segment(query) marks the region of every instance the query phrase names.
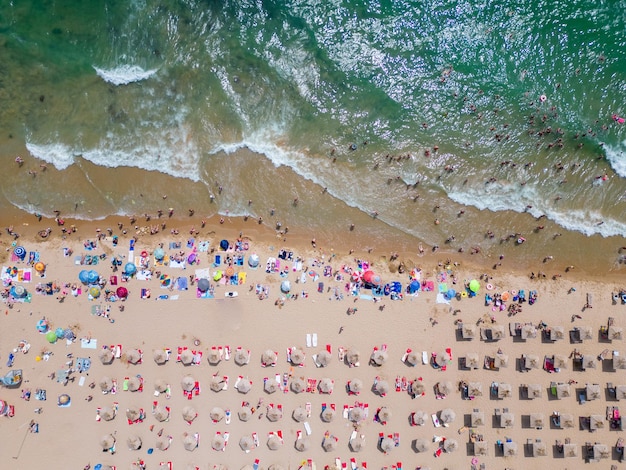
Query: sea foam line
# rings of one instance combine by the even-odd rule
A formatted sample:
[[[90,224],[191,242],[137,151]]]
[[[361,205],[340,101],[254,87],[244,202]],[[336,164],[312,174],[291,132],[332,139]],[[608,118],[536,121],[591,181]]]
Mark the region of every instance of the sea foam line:
[[[111,69],[104,69],[94,66],[93,67],[97,74],[99,76],[105,81],[117,86],[121,85],[125,85],[147,79],[154,75],[158,70],[158,68],[155,69],[145,70],[141,67],[136,65],[121,65]]]

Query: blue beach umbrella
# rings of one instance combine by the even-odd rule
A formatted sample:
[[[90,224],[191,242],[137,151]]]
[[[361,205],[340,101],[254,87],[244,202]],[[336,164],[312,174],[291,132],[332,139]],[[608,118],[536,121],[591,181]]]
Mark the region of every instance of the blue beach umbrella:
[[[124,268],[124,273],[127,275],[133,275],[135,272],[136,274],[137,269],[136,265],[133,263],[130,262],[126,264]]]
[[[26,249],[22,246],[16,246],[13,251],[14,255],[23,260],[25,257],[26,253]]]
[[[88,271],[86,270],[81,270],[78,276],[80,282],[84,284],[87,284],[88,282]]]
[[[154,252],[154,256],[156,260],[163,260],[165,256],[165,253],[163,249],[161,248],[157,248]]]
[[[220,248],[224,251],[228,250],[229,246],[229,244],[228,240],[224,239],[220,241]]]
[[[94,270],[89,270],[87,274],[87,280],[89,284],[94,284],[98,282],[99,278],[99,277],[98,273]]]
[[[55,334],[58,339],[63,339],[65,336],[65,331],[64,329],[59,327],[55,330]]]

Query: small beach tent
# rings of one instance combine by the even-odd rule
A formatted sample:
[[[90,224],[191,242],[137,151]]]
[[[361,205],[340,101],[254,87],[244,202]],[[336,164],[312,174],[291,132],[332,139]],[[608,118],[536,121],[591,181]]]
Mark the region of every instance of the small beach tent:
[[[251,268],[256,268],[258,267],[260,262],[259,257],[257,254],[251,254],[248,260],[248,263]]]
[[[281,292],[285,293],[289,293],[291,288],[290,286],[290,282],[287,280],[286,280],[281,283]]]
[[[124,268],[124,273],[129,276],[131,276],[136,273],[137,269],[136,265],[134,263],[130,262],[127,262]]]
[[[364,282],[371,285],[377,286],[381,285],[382,282],[380,276],[379,276],[372,271],[370,270],[364,272],[363,278]]]
[[[228,240],[224,239],[220,241],[220,247],[223,251],[227,251],[229,247],[229,243]]]
[[[79,273],[78,277],[80,282],[84,284],[87,284],[88,282],[88,271],[86,270],[81,270]]]
[[[159,261],[163,260],[165,256],[165,251],[161,248],[157,248],[156,250],[155,248],[154,255],[155,259]]]
[[[202,291],[200,292],[205,292],[209,290],[210,284],[208,279],[202,278],[200,279],[199,279],[197,284],[198,290]]]

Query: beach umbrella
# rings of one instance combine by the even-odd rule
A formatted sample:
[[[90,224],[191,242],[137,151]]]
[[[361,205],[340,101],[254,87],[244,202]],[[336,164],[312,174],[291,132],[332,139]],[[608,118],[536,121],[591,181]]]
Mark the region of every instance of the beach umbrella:
[[[500,426],[504,428],[509,428],[513,426],[515,421],[514,414],[509,412],[503,412],[500,416]]]
[[[380,276],[379,276],[372,271],[370,270],[366,270],[363,275],[363,279],[365,283],[377,286],[381,285],[382,282]]]
[[[597,364],[595,356],[591,355],[583,355],[582,362],[582,368],[585,369],[591,369],[591,368],[595,369],[597,366]]]
[[[488,442],[486,441],[478,441],[474,442],[474,455],[477,456],[486,456],[488,453]]]
[[[98,352],[98,356],[100,360],[103,365],[107,365],[112,363],[114,359],[114,353],[108,348],[103,348]]]
[[[422,411],[417,411],[411,414],[411,420],[412,424],[417,426],[421,426],[425,425],[428,419],[428,416],[426,412]]]
[[[87,278],[88,284],[96,284],[99,280],[99,274],[94,270],[89,270],[87,273]]]
[[[328,378],[325,378],[321,379],[318,386],[320,393],[329,394],[333,392],[334,385],[334,381],[332,379]]]
[[[267,349],[269,350],[264,351],[262,355],[261,361],[264,366],[270,366],[275,365],[277,360],[277,356],[275,352],[274,351]]]
[[[537,398],[541,398],[543,394],[543,389],[540,384],[528,384],[527,386],[527,390],[528,398],[531,399]]]
[[[198,439],[197,435],[188,434],[184,436],[183,441],[184,448],[188,451],[194,451],[198,446]]]
[[[471,339],[475,338],[476,334],[476,326],[472,324],[463,324],[462,329],[462,337],[465,339]]]
[[[449,362],[449,357],[447,352],[443,351],[435,355],[435,360],[436,364],[442,367],[448,364]]]
[[[88,271],[86,270],[81,270],[79,273],[78,277],[80,282],[84,284],[88,284]]]
[[[154,387],[156,392],[163,393],[167,391],[168,386],[167,382],[161,379],[157,379],[155,382],[155,386]]]
[[[587,400],[595,400],[600,398],[601,396],[601,390],[599,385],[597,384],[586,384],[586,392]]]
[[[459,446],[457,441],[454,439],[446,439],[444,442],[444,450],[449,453],[453,452],[457,450]]]
[[[130,450],[138,450],[140,449],[142,445],[142,441],[140,437],[135,435],[136,436],[132,436],[127,439],[127,445]]]
[[[388,359],[388,355],[386,351],[378,350],[377,348],[372,354],[370,359],[373,364],[374,365],[378,366],[382,366],[387,360]]]
[[[470,422],[472,427],[476,427],[485,425],[485,416],[484,412],[478,411],[477,410],[472,412],[470,416]]]
[[[500,353],[497,353],[494,359],[494,364],[496,368],[504,368],[508,367],[508,364],[509,360],[508,355]]]
[[[298,348],[293,348],[291,354],[291,363],[294,365],[299,365],[303,363],[305,359],[305,354],[302,350]]]
[[[134,364],[138,364],[141,359],[141,353],[136,349],[130,349],[126,354],[126,359],[129,363]]]
[[[471,396],[482,396],[483,394],[482,383],[480,382],[469,382],[468,385],[468,394]]]
[[[218,451],[222,451],[225,447],[226,444],[224,438],[221,433],[219,433],[214,436],[211,442],[211,446],[214,450]]]
[[[478,280],[474,279],[469,282],[469,290],[474,293],[476,293],[478,292],[480,288],[480,284]]]
[[[159,247],[155,249],[154,254],[155,259],[160,261],[164,259],[165,257],[165,253],[164,249]]]
[[[569,397],[571,396],[571,388],[569,384],[565,383],[560,383],[556,385],[557,398],[560,398],[558,399]]]
[[[251,436],[244,436],[240,438],[239,444],[240,448],[245,451],[248,452],[254,449],[255,447],[254,441]]]
[[[289,293],[291,289],[290,282],[287,280],[286,280],[281,283],[281,287],[280,288],[282,293]]]
[[[266,415],[269,421],[271,422],[275,422],[281,419],[283,415],[282,410],[281,408],[277,407],[272,407],[267,411]]]
[[[116,294],[118,298],[123,299],[127,298],[128,294],[128,292],[127,288],[121,286],[116,289]]]
[[[155,447],[160,450],[165,450],[169,449],[172,442],[171,438],[168,436],[161,436],[157,438],[157,441]]]
[[[612,363],[613,369],[617,370],[620,369],[626,369],[626,356],[613,354],[612,357]]]
[[[411,352],[407,354],[405,361],[408,365],[412,366],[416,366],[419,363],[420,359],[417,353],[413,352]]]
[[[239,470],[254,470],[254,467],[253,466],[248,464],[249,465],[245,465]]]
[[[209,414],[210,419],[215,422],[219,422],[220,421],[224,418],[225,414],[224,410],[220,407],[213,407]]]
[[[27,294],[25,287],[21,285],[18,285],[13,287],[12,291],[12,295],[17,298],[24,298]]]
[[[252,268],[256,268],[259,266],[260,260],[258,255],[256,254],[251,254],[248,259],[248,265]]]
[[[116,415],[116,411],[112,408],[107,406],[108,407],[103,407],[100,411],[100,417],[105,421],[110,421],[114,419]]]
[[[566,369],[568,360],[566,356],[561,354],[555,354],[553,359],[554,363],[554,368],[562,369]]]
[[[136,265],[134,263],[130,262],[128,262],[127,264],[126,262],[124,269],[124,273],[129,276],[131,276],[136,273],[137,269]]]
[[[14,255],[19,258],[23,260],[24,259],[26,254],[26,250],[25,247],[21,246],[15,246],[13,250]]]
[[[352,422],[357,423],[365,419],[367,417],[366,416],[363,409],[359,407],[355,407],[351,409],[350,408],[348,415],[348,419]]]
[[[518,447],[517,448],[517,443],[508,441],[507,441],[503,443],[503,452],[505,456],[513,456],[517,455]]]
[[[322,421],[329,423],[330,422],[334,419],[336,413],[334,409],[330,406],[326,406],[323,410],[320,416]]]
[[[191,392],[195,387],[195,380],[192,376],[186,375],[181,381],[181,385],[183,390],[189,392]]]
[[[293,419],[298,422],[303,422],[307,420],[308,416],[306,409],[300,406],[296,408],[295,408],[292,414]]]
[[[48,330],[49,325],[48,321],[44,318],[38,320],[36,327],[36,328],[39,333],[46,333]]]
[[[153,351],[153,358],[155,362],[156,363],[160,365],[165,364],[167,361],[168,357],[166,351],[162,349],[157,349]]]
[[[271,450],[278,450],[282,445],[282,440],[275,434],[271,434],[268,438],[266,445]]]
[[[440,414],[440,418],[441,422],[445,424],[449,424],[453,422],[454,421],[456,417],[456,413],[451,408],[447,408],[442,410]]]
[[[563,449],[564,458],[565,457],[570,458],[579,456],[578,455],[578,446],[575,444],[570,443],[568,444],[564,444]]]
[[[505,337],[505,331],[504,326],[500,325],[495,325],[491,327],[491,332],[492,338],[495,340],[499,340]]]
[[[610,340],[622,340],[623,338],[623,328],[612,325],[608,327],[608,335]]]
[[[229,243],[228,240],[224,239],[220,241],[220,247],[223,251],[227,251],[229,247]]]
[[[264,391],[269,394],[275,393],[280,387],[279,383],[274,379],[269,379],[265,381],[264,386]]]
[[[414,395],[415,397],[424,395],[425,391],[425,386],[421,380],[417,379],[416,379],[411,382],[410,389],[410,393]]]
[[[157,421],[162,422],[169,420],[170,413],[168,409],[161,406],[157,406],[153,412],[154,416]]]
[[[537,355],[529,354],[524,359],[524,367],[527,369],[534,369],[539,368],[541,363],[539,358]]]
[[[103,450],[107,451],[115,446],[116,440],[114,436],[110,434],[107,434],[100,439],[100,444]]]
[[[381,441],[380,443],[380,447],[382,452],[387,453],[391,452],[394,448],[395,447],[395,443],[393,439],[388,437],[384,437]]]
[[[414,449],[418,452],[426,452],[429,448],[430,444],[429,441],[423,438],[419,438],[414,440]]]
[[[563,326],[554,326],[550,328],[550,340],[555,341],[561,340],[564,339],[565,331]]]
[[[69,406],[71,402],[71,399],[69,395],[67,394],[62,394],[58,396],[58,400],[57,404],[62,407]]]
[[[622,400],[626,399],[626,385],[617,385],[616,388],[616,399],[618,400]]]
[[[328,452],[336,450],[337,446],[337,440],[338,439],[333,436],[325,436],[322,445],[324,451]]]
[[[453,385],[451,381],[446,381],[444,382],[440,382],[438,385],[439,393],[445,395],[452,393],[453,389]]]
[[[46,338],[49,343],[54,344],[57,340],[58,339],[56,334],[55,331],[54,331],[51,330],[46,333]]]
[[[359,452],[364,449],[365,445],[365,439],[364,435],[360,435],[350,439],[349,444],[350,449],[354,452]]]
[[[240,393],[245,394],[249,392],[251,390],[252,384],[249,379],[245,378],[240,380],[236,387],[236,388]]]
[[[250,355],[248,351],[243,349],[237,349],[234,355],[234,362],[238,365],[242,366],[248,364],[250,360]]]
[[[216,365],[221,361],[222,357],[219,350],[214,348],[212,348],[209,352],[207,358],[208,362],[212,365]]]
[[[380,422],[384,424],[389,421],[392,415],[392,414],[391,410],[387,407],[381,407],[377,413],[377,417]]]
[[[545,421],[545,417],[543,413],[531,413],[529,417],[530,419],[530,426],[536,428],[543,428]]]
[[[357,350],[353,349],[349,349],[346,355],[346,359],[349,366],[353,367],[358,365],[360,360],[360,354]]]
[[[295,442],[295,449],[301,452],[307,451],[310,447],[310,440],[307,438],[298,438]]]
[[[238,412],[238,416],[241,421],[246,422],[251,418],[253,413],[252,412],[251,408],[248,406],[242,406],[240,410]]]
[[[537,334],[537,329],[535,325],[529,324],[524,324],[521,329],[521,330],[520,334],[522,339],[536,338]]]
[[[325,367],[329,365],[331,363],[332,359],[332,355],[326,350],[322,350],[317,354],[316,361],[317,365],[321,367]]]
[[[348,387],[350,393],[354,394],[358,394],[362,391],[363,387],[363,382],[359,379],[354,379],[349,382]]]
[[[185,349],[181,352],[180,356],[180,360],[182,364],[187,366],[192,364],[194,360],[194,353],[189,349]]]
[[[132,422],[137,421],[141,416],[141,412],[139,408],[135,407],[130,407],[132,408],[127,408],[126,412],[126,416],[129,421]]]
[[[306,390],[306,383],[303,378],[294,378],[290,384],[290,386],[291,390],[295,393],[300,393]]]
[[[375,389],[378,394],[382,396],[389,392],[390,388],[390,387],[387,381],[378,381],[375,386]]]
[[[94,298],[98,298],[100,295],[100,288],[95,286],[94,286],[89,289],[89,295]]]
[[[579,326],[578,329],[582,340],[589,340],[593,339],[593,328],[589,326]]]
[[[500,383],[498,387],[498,398],[503,398],[510,397],[512,393],[512,388],[511,384],[501,383]]]
[[[219,392],[223,390],[224,390],[224,386],[225,382],[223,378],[216,375],[213,375],[211,379],[210,385],[210,389],[215,392]]]
[[[105,392],[109,392],[112,390],[113,386],[113,382],[111,378],[105,376],[100,380],[99,385],[102,391]]]
[[[182,410],[182,416],[185,421],[190,424],[198,415],[196,409],[191,406],[185,406]]]
[[[127,383],[128,387],[128,391],[135,392],[139,390],[142,384],[142,383],[139,377],[134,376],[129,378]]]
[[[202,291],[200,292],[205,292],[209,290],[210,286],[210,282],[209,280],[205,278],[202,278],[198,280],[197,285],[198,290]]]
[[[604,429],[605,425],[605,421],[604,416],[600,415],[590,415],[590,423],[589,427],[591,431],[594,431],[600,429]]]

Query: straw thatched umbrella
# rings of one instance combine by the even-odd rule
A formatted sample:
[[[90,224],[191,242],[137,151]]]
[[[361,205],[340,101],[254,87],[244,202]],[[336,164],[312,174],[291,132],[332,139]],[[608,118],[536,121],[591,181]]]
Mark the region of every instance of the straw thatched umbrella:
[[[550,328],[550,340],[553,341],[563,340],[565,335],[565,330],[563,326],[554,326]]]
[[[239,445],[241,449],[248,452],[255,448],[254,440],[253,440],[251,436],[247,436],[240,437]]]
[[[272,464],[268,466],[268,470],[286,470],[282,465],[276,464]]]
[[[495,340],[499,340],[505,337],[505,330],[504,326],[500,325],[495,325],[491,327],[492,338]]]
[[[597,443],[593,445],[593,452],[594,460],[607,459],[609,459],[611,455],[611,451],[609,447],[606,445]]]
[[[210,412],[209,415],[210,419],[214,422],[218,422],[224,419],[225,414],[224,410],[220,407],[213,407]]]
[[[524,359],[524,368],[527,369],[536,369],[540,367],[541,363],[538,355],[528,354]]]
[[[363,387],[363,382],[359,379],[354,379],[349,382],[348,387],[349,392],[353,394],[358,394],[362,391]]]
[[[277,360],[277,356],[276,352],[273,351],[268,349],[262,354],[261,361],[263,365],[268,366],[272,366],[276,364]]]
[[[536,338],[537,334],[537,329],[535,325],[529,324],[524,324],[521,328],[520,334],[521,338],[525,340],[531,338]]]
[[[249,420],[252,416],[252,411],[250,407],[248,406],[242,406],[240,410],[238,412],[238,416],[240,420],[245,422]]]
[[[454,439],[446,439],[443,446],[445,451],[449,453],[453,452],[457,450],[459,446],[457,441]]]
[[[480,364],[479,354],[474,352],[470,352],[466,354],[465,359],[465,365],[466,367],[471,369],[475,369],[479,368]]]
[[[456,417],[456,413],[450,408],[445,408],[447,409],[443,409],[440,413],[440,418],[441,422],[445,424],[449,424],[453,422],[454,421]]]
[[[180,360],[182,364],[187,366],[192,364],[194,361],[194,355],[192,351],[188,349],[184,349],[180,355]]]
[[[577,457],[578,455],[578,447],[576,444],[568,443],[563,446],[563,449],[564,457],[569,458]]]
[[[430,442],[427,440],[423,438],[419,438],[414,440],[414,447],[417,452],[427,452],[430,446]]]
[[[305,391],[307,386],[306,382],[305,382],[304,378],[300,377],[293,379],[290,384],[290,386],[291,390],[295,393],[301,393]]]
[[[349,444],[350,449],[354,452],[359,452],[365,448],[365,438],[363,434],[362,434],[350,439]]]
[[[297,366],[303,364],[305,359],[305,352],[298,348],[293,348],[290,355],[290,360],[292,364]]]
[[[234,357],[234,362],[238,365],[242,366],[248,364],[250,360],[250,355],[248,350],[241,349],[237,349],[235,352]]]
[[[409,366],[415,366],[420,362],[420,358],[417,353],[413,352],[411,352],[407,354],[405,361]]]
[[[508,367],[509,359],[508,355],[501,353],[497,353],[495,356],[494,360],[494,364],[496,368],[506,368]]]
[[[165,350],[163,349],[155,349],[153,352],[153,358],[156,364],[161,365],[165,364],[168,360],[168,356]]]
[[[581,340],[592,340],[593,338],[593,328],[589,326],[579,326],[578,329],[580,336]]]
[[[470,416],[470,422],[472,427],[476,427],[485,425],[485,416],[484,412],[480,411],[472,411],[471,415]]]
[[[541,398],[543,394],[543,389],[541,385],[539,384],[528,384],[527,387],[527,394],[529,399]]]
[[[188,375],[186,377],[185,375],[181,381],[181,386],[184,391],[191,392],[195,387],[195,380],[192,376]]]
[[[626,369],[626,356],[625,356],[621,354],[616,354],[615,351],[612,357],[612,361],[613,369],[617,370],[622,369]]]
[[[116,441],[115,437],[111,434],[107,434],[100,439],[100,444],[103,449],[103,450],[107,451],[113,447],[114,447]]]
[[[245,465],[239,470],[254,470],[254,467],[253,466],[248,464],[249,465]]]
[[[126,354],[126,359],[129,363],[134,364],[138,364],[141,359],[141,353],[136,349],[130,349]]]
[[[107,365],[111,364],[112,363],[114,359],[114,355],[112,351],[108,348],[104,348],[99,351],[98,356],[102,364]]]
[[[276,407],[272,407],[267,411],[266,415],[269,421],[271,422],[275,422],[281,419],[283,415],[282,410],[281,408]]]
[[[196,435],[188,434],[183,437],[183,442],[184,448],[188,451],[194,451],[198,446],[199,442],[197,434]]]
[[[446,351],[442,351],[438,353],[437,353],[435,357],[434,356],[435,362],[438,366],[442,367],[448,364],[449,362],[449,357],[447,352]]]
[[[477,456],[486,456],[488,453],[488,443],[485,441],[478,441],[474,442],[474,455]]]
[[[264,391],[269,394],[275,393],[280,387],[279,383],[274,379],[269,379],[265,381],[264,386]]]
[[[301,452],[307,451],[310,447],[310,439],[306,438],[300,438],[295,441],[295,449]]]
[[[268,439],[266,444],[269,449],[274,451],[279,449],[282,445],[283,443],[281,439],[275,434],[271,434],[268,438]]]
[[[169,436],[160,436],[159,438],[158,436],[155,446],[156,448],[163,451],[167,450],[170,446],[171,442],[171,440]]]
[[[378,381],[375,386],[375,390],[380,396],[384,395],[388,393],[390,389],[388,382],[383,380],[384,381]]]
[[[510,412],[503,412],[500,416],[500,426],[503,428],[509,428],[513,427],[515,421],[514,414]]]
[[[136,436],[132,436],[127,439],[127,445],[130,450],[139,450],[142,446],[142,441],[140,437],[135,435]]]
[[[378,420],[382,423],[386,423],[387,422],[391,419],[392,415],[390,408],[389,408],[385,406],[381,407],[377,413]]]
[[[212,391],[216,392],[216,393],[221,391],[224,390],[225,382],[224,378],[216,375],[213,375],[211,378],[210,384],[209,386]]]
[[[170,413],[168,409],[161,406],[157,406],[153,413],[156,420],[160,422],[163,422],[168,420],[169,419]]]
[[[331,394],[333,391],[334,386],[334,382],[332,379],[328,378],[325,378],[321,379],[318,386],[319,390],[320,393],[327,394]]]
[[[162,393],[166,392],[168,387],[168,383],[165,381],[161,379],[156,379],[154,387],[156,392]]]
[[[323,441],[322,444],[323,449],[327,452],[330,452],[336,450],[337,446],[337,440],[338,439],[333,436],[325,436]]]
[[[531,413],[529,417],[530,419],[530,426],[539,429],[544,427],[545,421],[545,417],[543,413],[537,412],[535,413]]]
[[[469,382],[468,385],[468,394],[471,396],[482,396],[483,394],[482,383],[480,382]]]
[[[298,422],[304,422],[308,418],[308,414],[305,408],[304,408],[300,406],[296,408],[295,408],[292,414],[293,419]]]
[[[573,414],[561,414],[561,428],[573,428],[575,423],[574,420]]]
[[[470,340],[476,337],[476,334],[477,330],[476,325],[469,323],[471,324],[464,324],[462,325],[462,329],[461,331],[463,339],[470,339]]]
[[[198,415],[196,409],[191,406],[185,406],[182,410],[182,416],[184,420],[188,423],[191,423]]]
[[[626,399],[626,385],[617,385],[615,389],[616,391],[616,398],[617,400],[621,400]]]
[[[534,441],[532,445],[533,457],[547,456],[547,447],[545,443],[546,442],[538,441]]]
[[[420,380],[416,379],[412,381],[411,380],[410,393],[416,397],[418,396],[422,396],[423,395],[425,391],[425,387],[424,383]]]
[[[600,415],[591,415],[590,418],[590,430],[594,431],[600,429],[604,429],[605,427],[605,420],[604,416]]]
[[[133,422],[137,420],[141,417],[141,412],[139,408],[134,406],[133,407],[127,408],[126,411],[126,416],[129,421]]]
[[[370,358],[370,362],[374,365],[378,366],[382,366],[387,360],[388,359],[388,355],[386,351],[381,351],[383,350],[376,349],[372,354]]]
[[[111,378],[105,376],[100,380],[99,385],[102,391],[107,393],[111,391],[113,387],[113,382]]]
[[[608,327],[608,334],[609,338],[611,341],[618,340],[623,340],[623,328],[612,325]]]
[[[352,367],[356,366],[359,364],[360,358],[360,354],[358,350],[353,349],[349,349],[346,355],[346,360],[348,365]]]
[[[556,385],[557,398],[559,399],[569,397],[571,396],[571,388],[569,384],[565,383],[560,383]]]
[[[134,376],[129,378],[127,383],[128,389],[129,391],[134,392],[139,391],[142,385],[142,382],[140,378],[136,376]]]
[[[249,392],[251,390],[252,384],[249,379],[245,378],[240,380],[236,387],[236,388],[240,393],[245,394]]]
[[[218,349],[214,348],[212,348],[208,353],[207,357],[207,361],[212,365],[218,365],[222,358],[222,355]]]
[[[567,357],[561,354],[555,354],[553,358],[553,364],[555,369],[566,369],[568,361]]]
[[[330,422],[334,419],[336,413],[334,409],[330,406],[326,406],[323,410],[320,417],[321,417],[322,421],[329,423]]]
[[[599,384],[586,384],[586,394],[587,400],[593,400],[600,399],[601,397],[601,389]]]
[[[100,417],[105,421],[110,421],[114,419],[116,415],[116,410],[113,408],[106,406],[108,407],[103,407],[100,411]]]
[[[332,357],[331,353],[326,350],[322,350],[316,355],[315,360],[316,365],[320,367],[325,367],[329,365],[332,361]]]
[[[439,382],[438,385],[438,389],[440,394],[447,395],[453,392],[453,386],[452,382],[448,381],[443,381],[445,382]]]
[[[421,426],[425,425],[428,419],[428,416],[426,412],[420,410],[413,413],[411,413],[411,420],[412,424],[417,426]]]
[[[517,443],[507,441],[503,443],[503,452],[505,456],[513,456],[517,455],[518,450]]]
[[[214,450],[218,451],[222,451],[225,447],[226,444],[223,436],[220,432],[219,434],[215,434],[211,441],[211,446]]]
[[[395,447],[395,443],[394,440],[388,437],[384,437],[381,441],[380,443],[380,447],[382,452],[387,453],[391,452]]]
[[[591,355],[583,355],[582,360],[582,368],[585,369],[595,369],[597,366],[597,364],[595,356]]]
[[[359,407],[355,407],[351,409],[350,408],[348,415],[348,419],[356,424],[366,418],[365,414],[363,409]]]
[[[511,384],[504,383],[500,383],[498,387],[498,398],[503,398],[510,397],[512,394],[512,388]]]

